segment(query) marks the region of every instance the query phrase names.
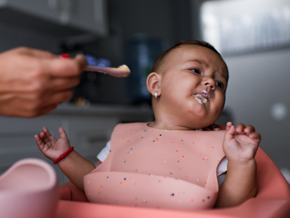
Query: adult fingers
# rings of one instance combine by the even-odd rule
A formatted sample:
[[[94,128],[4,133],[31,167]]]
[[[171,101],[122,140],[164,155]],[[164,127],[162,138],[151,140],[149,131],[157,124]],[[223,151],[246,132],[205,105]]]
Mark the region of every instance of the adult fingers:
[[[39,58],[46,58],[50,59],[54,58],[58,58],[58,56],[50,52],[37,49],[35,49],[24,47],[20,47],[13,50],[15,52],[19,52],[20,54],[27,55]]]
[[[21,108],[17,108],[14,112],[10,114],[10,116],[16,116],[20,117],[31,118],[47,114],[48,113],[55,109],[57,106],[57,104],[53,104],[42,108],[33,109],[29,109],[21,110]],[[9,114],[7,115],[9,116]],[[18,115],[15,115],[16,114]]]
[[[49,94],[49,96],[46,96],[50,98],[47,102],[43,102],[43,106],[48,106],[53,104],[57,104],[62,102],[67,101],[71,99],[73,95],[73,93],[71,89],[68,89],[66,90],[54,93]]]
[[[52,76],[57,77],[72,77],[79,76],[84,69],[86,65],[86,61],[84,57],[78,56],[74,59],[64,59],[60,58],[54,59],[44,59],[42,60],[45,72]]]
[[[29,110],[26,114],[28,115],[25,117],[30,118],[35,117],[47,114],[53,110],[57,107],[57,104],[53,104],[55,105],[50,105],[46,107],[40,109],[34,112],[30,112]]]
[[[55,59],[60,59],[59,56],[47,51],[36,49],[29,48],[25,47],[20,47],[13,50],[22,54],[28,55],[40,58]],[[79,66],[80,70],[84,69],[87,64],[87,62],[84,56],[80,54],[73,59],[66,59],[68,60],[72,60],[70,61],[74,62]]]
[[[75,58],[75,60],[78,64],[80,67],[80,69],[84,69],[86,66],[87,65],[87,61],[83,55],[77,55]]]
[[[27,97],[27,95],[22,95],[17,93],[9,94],[1,94],[0,98],[0,102],[1,106],[0,109],[0,113],[1,115],[18,117],[23,117],[30,118],[46,114],[47,113],[56,108],[58,103],[63,99],[68,99],[72,96],[72,92],[67,93],[59,94],[62,96],[57,96],[54,98],[52,98],[53,102],[49,97],[53,94],[44,96],[38,96],[36,99],[34,96],[30,97]]]
[[[31,83],[30,87],[25,90],[14,90],[14,94],[15,93],[20,96],[22,93],[22,96],[29,99],[34,98],[38,98],[38,96],[42,96],[49,93],[54,93],[71,89],[76,86],[80,83],[80,79],[79,75],[74,77],[53,77],[47,78],[47,79],[37,83],[37,81],[31,82]]]
[[[78,76],[76,77],[63,77],[61,78],[57,77],[51,78],[51,82],[49,86],[45,89],[53,90],[54,91],[58,91],[70,89],[78,85],[80,81],[80,77]]]
[[[46,107],[50,105],[52,105],[60,103],[71,99],[73,95],[73,93],[72,89],[65,89],[67,90],[62,90],[55,92],[48,92],[38,94],[30,93],[13,93],[15,94],[15,98],[9,100],[9,103],[14,105],[17,109],[21,108],[24,110],[35,110]]]

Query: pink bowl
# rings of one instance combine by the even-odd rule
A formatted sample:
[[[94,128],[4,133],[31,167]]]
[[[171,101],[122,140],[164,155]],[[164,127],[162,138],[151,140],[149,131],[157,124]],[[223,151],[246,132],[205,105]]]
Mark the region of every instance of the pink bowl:
[[[5,173],[0,176],[0,216],[7,218],[50,218],[54,216],[56,210],[58,198],[58,190],[57,177],[55,171],[49,164],[42,160],[33,158],[27,158],[19,161],[12,165]]]

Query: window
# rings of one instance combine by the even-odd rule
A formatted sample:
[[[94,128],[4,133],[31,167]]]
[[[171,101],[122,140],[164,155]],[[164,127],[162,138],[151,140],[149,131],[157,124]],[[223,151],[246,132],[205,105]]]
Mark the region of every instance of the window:
[[[279,48],[290,47],[290,0],[220,0],[218,1],[207,1],[202,4],[200,14],[202,38],[214,46],[224,55],[240,54]]]

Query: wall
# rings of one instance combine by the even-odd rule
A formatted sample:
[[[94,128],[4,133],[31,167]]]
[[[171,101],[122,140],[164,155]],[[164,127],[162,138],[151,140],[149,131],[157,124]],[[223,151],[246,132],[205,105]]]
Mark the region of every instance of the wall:
[[[226,57],[225,60],[229,68],[230,76],[225,108],[229,110],[233,113],[235,124],[242,122],[247,125],[251,124],[255,126],[257,131],[261,133],[262,138],[261,147],[270,157],[276,164],[280,168],[285,167],[290,169],[290,163],[289,159],[290,151],[289,122],[290,123],[289,111],[287,116],[284,120],[278,121],[274,120],[271,115],[271,108],[274,103],[281,102],[289,109],[290,105],[289,95],[290,91],[289,80],[290,82],[290,48],[279,50],[241,56],[230,57]]]
[[[56,53],[59,49],[58,48],[57,38],[51,35],[44,34],[36,30],[32,30],[24,28],[20,26],[17,26],[9,25],[0,21],[0,38],[1,36],[0,45],[0,52],[1,52],[17,47],[21,46],[25,46],[35,48],[46,50]]]

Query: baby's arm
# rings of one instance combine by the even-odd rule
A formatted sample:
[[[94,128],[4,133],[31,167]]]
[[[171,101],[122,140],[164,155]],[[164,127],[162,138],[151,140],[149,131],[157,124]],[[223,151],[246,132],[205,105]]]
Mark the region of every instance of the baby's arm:
[[[225,153],[228,160],[227,169],[227,174],[225,179],[220,188],[218,198],[215,207],[227,207],[236,206],[255,196],[257,191],[256,170],[256,162],[254,158],[259,145],[261,139],[260,134],[256,132],[253,126],[249,126],[245,127],[243,124],[238,124],[236,129],[231,122],[228,122],[225,134],[223,147]]]
[[[83,177],[90,172],[95,169],[94,164],[84,158],[75,151],[72,151],[63,159],[57,163],[59,167],[62,171],[80,190],[84,191]],[[66,152],[70,147],[69,141],[65,132],[61,126],[59,129],[60,140],[56,140],[55,137],[51,135],[49,131],[44,127],[42,132],[38,135],[35,135],[35,139],[41,152],[49,159],[53,161],[57,159],[60,155]]]

